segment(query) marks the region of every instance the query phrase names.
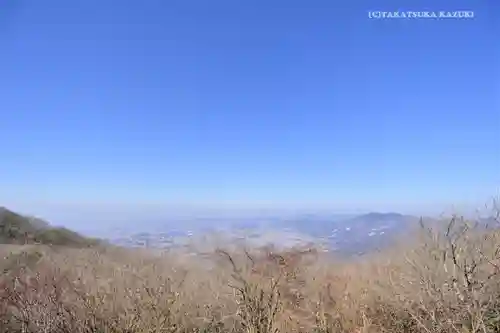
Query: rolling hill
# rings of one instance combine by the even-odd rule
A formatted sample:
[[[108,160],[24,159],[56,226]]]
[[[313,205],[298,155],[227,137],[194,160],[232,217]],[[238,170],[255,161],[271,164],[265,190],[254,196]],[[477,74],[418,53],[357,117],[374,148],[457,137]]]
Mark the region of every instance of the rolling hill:
[[[47,222],[41,219],[22,215],[9,210],[0,206],[0,244],[39,244],[74,247],[89,247],[97,245],[102,242],[97,239],[85,237],[75,232],[65,228],[59,227],[53,227]]]

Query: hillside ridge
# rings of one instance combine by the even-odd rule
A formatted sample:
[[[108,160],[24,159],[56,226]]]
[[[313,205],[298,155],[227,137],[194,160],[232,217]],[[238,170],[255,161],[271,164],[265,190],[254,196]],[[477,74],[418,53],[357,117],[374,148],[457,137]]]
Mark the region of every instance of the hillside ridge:
[[[40,218],[22,215],[0,206],[0,244],[16,244],[20,245],[29,244],[38,244],[75,247],[90,247],[100,244],[102,240],[86,237],[69,229],[62,227],[55,227],[50,225],[50,223]]]

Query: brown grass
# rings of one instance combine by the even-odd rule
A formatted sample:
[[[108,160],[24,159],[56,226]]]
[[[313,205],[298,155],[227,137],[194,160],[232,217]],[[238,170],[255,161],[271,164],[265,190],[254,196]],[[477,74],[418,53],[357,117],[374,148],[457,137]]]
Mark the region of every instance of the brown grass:
[[[188,256],[175,252],[156,254],[146,251],[116,248],[96,249],[77,249],[34,246],[3,248],[1,268],[3,273],[0,279],[0,332],[53,332],[57,333],[82,332],[238,332],[261,333],[296,332],[461,332],[500,332],[500,232],[484,231],[472,227],[464,220],[454,217],[444,231],[438,232],[423,225],[412,243],[354,261],[336,260],[319,251],[294,249],[287,252],[279,252],[271,248],[244,250],[219,250],[207,255]]]

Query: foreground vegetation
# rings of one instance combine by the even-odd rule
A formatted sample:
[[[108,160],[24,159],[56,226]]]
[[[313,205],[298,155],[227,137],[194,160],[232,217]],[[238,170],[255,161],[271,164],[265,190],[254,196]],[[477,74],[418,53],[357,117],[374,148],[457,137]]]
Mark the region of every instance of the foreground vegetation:
[[[455,216],[444,230],[424,225],[401,246],[354,261],[343,262],[313,249],[297,249],[279,253],[270,248],[247,250],[220,250],[195,255],[177,252],[155,252],[107,247],[76,249],[33,244],[3,246],[0,285],[0,332],[114,332],[238,332],[261,333],[297,332],[500,332],[500,232],[480,229]]]

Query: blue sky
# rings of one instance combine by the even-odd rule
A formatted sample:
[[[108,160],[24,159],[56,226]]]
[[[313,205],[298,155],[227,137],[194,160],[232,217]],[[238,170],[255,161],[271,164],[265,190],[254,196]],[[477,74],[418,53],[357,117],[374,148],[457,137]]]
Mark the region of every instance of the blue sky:
[[[465,203],[482,203],[497,192],[500,184],[499,1],[425,0],[407,1],[255,1],[9,1],[3,2],[0,11],[0,101],[2,156],[0,167],[0,204],[24,207],[51,205],[204,205],[208,207],[289,206],[399,210]],[[473,10],[475,19],[428,20],[369,20],[367,10],[398,10]]]

